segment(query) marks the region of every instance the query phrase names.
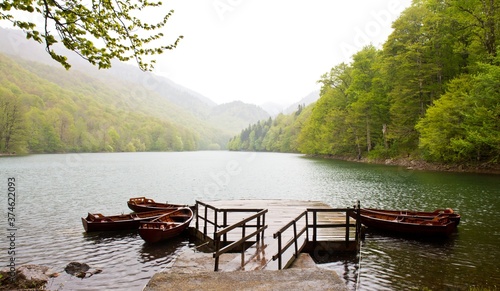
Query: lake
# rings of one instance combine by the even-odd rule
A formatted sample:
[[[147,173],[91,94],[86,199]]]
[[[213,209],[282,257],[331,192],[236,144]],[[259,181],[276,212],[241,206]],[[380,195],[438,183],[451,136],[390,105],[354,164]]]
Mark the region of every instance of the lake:
[[[346,256],[322,265],[337,272],[351,289],[368,290],[467,290],[472,286],[496,288],[500,285],[500,269],[496,261],[500,256],[499,209],[500,175],[414,171],[395,166],[375,165],[311,158],[295,154],[261,153],[214,151],[199,152],[70,154],[0,157],[0,189],[4,211],[0,212],[2,232],[0,246],[3,267],[9,263],[8,214],[8,178],[15,178],[16,202],[14,212],[16,216],[15,227],[15,264],[38,264],[50,266],[62,275],[50,282],[50,290],[141,290],[152,275],[168,266],[179,252],[194,247],[194,243],[182,237],[167,243],[158,245],[146,245],[136,233],[84,233],[81,220],[88,212],[109,215],[130,212],[125,202],[131,197],[146,196],[160,202],[191,204],[196,200],[207,201],[223,199],[290,199],[323,201],[334,207],[351,207],[360,199],[362,207],[426,210],[449,207],[463,215],[458,230],[449,239],[439,240],[406,239],[369,232],[362,246],[360,257]],[[64,274],[64,266],[73,261],[86,263],[103,271],[89,278],[81,279]]]

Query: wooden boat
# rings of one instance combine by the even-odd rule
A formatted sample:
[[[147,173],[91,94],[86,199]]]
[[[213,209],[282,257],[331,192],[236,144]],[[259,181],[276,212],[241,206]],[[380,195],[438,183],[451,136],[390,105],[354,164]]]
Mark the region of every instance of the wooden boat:
[[[458,226],[460,222],[461,216],[450,208],[442,209],[437,209],[432,212],[417,211],[401,210],[388,210],[369,208],[362,208],[367,212],[381,213],[389,215],[400,216],[405,216],[424,219],[433,219],[437,216],[442,217],[446,216]]]
[[[436,215],[433,217],[422,217],[407,215],[397,215],[391,212],[385,213],[380,210],[372,211],[374,210],[360,209],[360,215],[361,223],[370,228],[393,233],[398,234],[417,236],[449,236],[454,232],[458,224],[445,215]]]
[[[128,207],[135,212],[141,212],[157,210],[165,209],[168,210],[174,210],[182,207],[186,207],[186,205],[182,205],[165,203],[160,203],[156,202],[152,199],[151,199],[144,197],[137,197],[135,198],[130,198],[128,202],[127,203]]]
[[[93,213],[95,214],[88,213],[87,217],[85,218],[82,217],[82,223],[84,228],[86,232],[99,231],[133,230],[133,229],[137,230],[139,228],[140,222],[144,221],[148,221],[159,217],[165,214],[169,210],[156,210],[146,212],[125,214],[109,216],[105,216],[99,213]]]
[[[142,239],[149,243],[154,243],[172,238],[173,237],[177,236],[186,229],[189,225],[193,217],[193,211],[189,207],[185,207],[168,213],[148,222],[142,222],[139,227],[139,234]]]

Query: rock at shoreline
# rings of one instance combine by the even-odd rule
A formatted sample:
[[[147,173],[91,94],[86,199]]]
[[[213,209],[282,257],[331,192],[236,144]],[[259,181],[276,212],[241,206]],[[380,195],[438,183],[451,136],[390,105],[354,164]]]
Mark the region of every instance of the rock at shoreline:
[[[22,265],[16,269],[16,274],[13,278],[10,270],[5,268],[0,271],[0,290],[30,289],[34,289],[43,288],[46,284],[50,278],[57,277],[58,273],[55,272],[46,266],[32,265]]]
[[[4,268],[0,269],[0,290],[23,290],[27,289],[36,290],[43,290],[49,281],[49,280],[59,276],[60,274],[54,271],[50,268],[46,266],[36,265],[23,265],[16,268],[14,277],[9,268]],[[64,269],[65,272],[73,276],[80,278],[87,278],[102,272],[102,270],[96,268],[91,270],[90,266],[84,263],[70,262]]]
[[[49,279],[49,278],[57,276],[57,273],[53,271],[48,267],[47,266],[31,265],[21,265],[17,270],[28,280],[41,281],[45,281],[46,283]]]

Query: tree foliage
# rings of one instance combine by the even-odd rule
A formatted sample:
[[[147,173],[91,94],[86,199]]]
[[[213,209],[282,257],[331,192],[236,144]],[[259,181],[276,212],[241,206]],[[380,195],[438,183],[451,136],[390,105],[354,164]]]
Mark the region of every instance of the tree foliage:
[[[270,118],[249,126],[242,130],[241,134],[232,138],[228,144],[228,149],[233,150],[258,151],[281,152],[298,152],[298,136],[306,119],[310,116],[311,108],[303,105],[299,105],[296,112],[290,115],[279,114],[275,119]]]
[[[25,124],[23,120],[23,107],[20,99],[11,91],[4,88],[0,88],[0,153],[11,153],[15,152],[19,149],[22,151],[25,147]]]
[[[165,116],[166,111],[153,112],[146,104],[151,100],[158,101],[165,99],[160,96],[155,96],[153,92],[132,91],[124,82],[111,86],[77,72],[68,72],[29,62],[16,62],[0,54],[0,153],[110,152],[131,151],[180,151],[204,149],[216,139],[209,128],[198,131],[181,115]],[[51,71],[50,77],[44,69]],[[54,77],[54,81],[46,80]],[[176,118],[179,123],[174,122]]]
[[[292,136],[300,152],[315,155],[330,155],[355,158],[381,158],[404,157],[422,158],[438,162],[499,164],[500,155],[500,59],[497,53],[500,43],[498,28],[500,24],[500,12],[498,0],[415,0],[393,24],[394,30],[380,50],[368,45],[352,56],[352,63],[336,65],[318,81],[322,85],[320,100],[306,109],[310,112],[304,120],[296,137]],[[232,140],[245,141],[254,137],[248,133],[260,131],[252,130],[260,125],[254,125]],[[270,128],[265,136],[275,138],[274,145],[283,135],[273,135]],[[275,120],[285,120],[293,117],[281,116]],[[250,146],[242,149],[250,150],[255,149]]]
[[[482,161],[492,163],[498,163],[500,159],[500,67],[483,63],[481,72],[473,76],[463,76],[452,81],[447,92],[427,112],[426,116],[417,123],[417,129],[421,132],[420,146],[428,158],[433,160],[459,162]]]
[[[155,60],[150,57],[176,47],[182,36],[177,37],[171,44],[164,45],[163,35],[162,31],[173,12],[173,9],[155,21],[149,23],[144,21],[146,13],[158,11],[162,6],[161,1],[143,1],[139,0],[127,1],[90,1],[70,0],[66,1],[52,0],[5,0],[0,3],[0,20],[10,21],[12,25],[25,31],[27,38],[44,44],[46,50],[52,58],[61,64],[67,69],[71,68],[66,56],[59,52],[55,45],[60,42],[66,49],[74,52],[92,64],[102,68],[111,68],[111,61],[116,58],[121,61],[135,60],[142,70],[152,70]],[[33,20],[37,16],[41,17],[42,23]],[[142,12],[142,18],[138,17]]]

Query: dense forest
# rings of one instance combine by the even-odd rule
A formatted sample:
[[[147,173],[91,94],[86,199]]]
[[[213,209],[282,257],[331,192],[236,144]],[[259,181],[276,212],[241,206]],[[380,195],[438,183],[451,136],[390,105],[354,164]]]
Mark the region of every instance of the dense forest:
[[[146,79],[135,76],[127,67],[120,67],[120,78],[96,71],[90,74],[74,69],[67,71],[61,68],[0,54],[0,153],[33,153],[151,151],[182,151],[224,148],[228,138],[249,123],[270,116],[257,106],[236,102],[220,105],[216,105],[180,91],[162,80],[155,80],[154,86],[141,86],[140,81]],[[227,128],[227,123],[232,124],[233,128]]]
[[[148,116],[143,113],[125,110],[125,105],[111,103],[109,97],[118,94],[104,84],[91,79],[85,75],[57,70],[45,73],[64,82],[72,82],[71,86],[61,86],[47,80],[31,72],[13,60],[0,54],[0,152],[18,152],[41,153],[70,152],[171,150],[195,150],[200,146],[201,138],[196,132],[153,116]],[[46,67],[30,63],[31,69],[42,73]],[[124,98],[120,102],[131,102],[135,96],[128,95],[131,101]],[[69,78],[64,78],[63,74],[68,74]]]
[[[498,0],[415,0],[393,24],[393,31],[381,49],[368,45],[352,56],[352,62],[339,64],[323,75],[318,82],[322,85],[320,98],[317,102],[290,115],[281,115],[273,120],[266,120],[250,126],[229,141],[229,150],[281,151],[354,158],[383,159],[398,157],[423,159],[443,163],[467,163],[498,164],[500,157],[500,58],[499,53],[500,9]]]

